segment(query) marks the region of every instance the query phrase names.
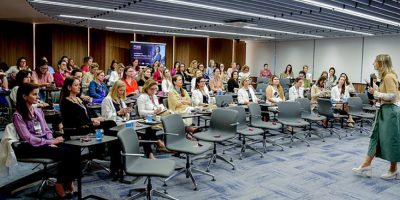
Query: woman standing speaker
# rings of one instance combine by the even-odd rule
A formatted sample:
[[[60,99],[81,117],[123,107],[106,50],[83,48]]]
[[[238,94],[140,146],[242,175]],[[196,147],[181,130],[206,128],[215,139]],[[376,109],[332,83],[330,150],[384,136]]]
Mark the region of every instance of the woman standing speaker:
[[[383,179],[394,179],[398,177],[397,164],[400,160],[400,107],[395,103],[399,101],[398,88],[398,78],[393,68],[390,56],[385,54],[382,54],[377,56],[373,64],[376,71],[377,70],[382,81],[378,91],[371,87],[368,90],[381,105],[375,116],[375,121],[372,134],[370,138],[370,142],[367,155],[362,164],[358,167],[352,169],[354,173],[365,176],[370,177],[372,173],[371,164],[374,157],[378,157],[390,162],[390,166],[387,172],[380,177]]]

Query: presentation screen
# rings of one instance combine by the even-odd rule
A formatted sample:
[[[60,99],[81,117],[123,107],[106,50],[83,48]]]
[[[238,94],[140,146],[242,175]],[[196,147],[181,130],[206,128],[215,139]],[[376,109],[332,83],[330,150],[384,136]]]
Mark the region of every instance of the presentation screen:
[[[153,64],[155,61],[159,61],[163,64],[165,65],[166,45],[165,43],[157,43],[137,42],[131,41],[131,61],[135,59],[139,59],[139,65],[141,66],[145,66]]]

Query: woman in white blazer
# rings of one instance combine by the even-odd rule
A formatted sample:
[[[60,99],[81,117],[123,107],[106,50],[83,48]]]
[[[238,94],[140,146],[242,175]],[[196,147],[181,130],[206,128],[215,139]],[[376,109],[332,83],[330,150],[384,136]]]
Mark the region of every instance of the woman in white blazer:
[[[165,110],[164,106],[161,104],[159,104],[156,94],[158,89],[158,83],[152,79],[148,79],[144,84],[142,88],[142,92],[138,98],[137,101],[138,111],[139,115],[143,117],[147,115],[156,115],[160,113]],[[143,139],[156,141],[157,147],[157,149],[161,151],[165,150],[165,144],[156,136],[155,131],[151,128],[147,128],[146,130],[146,134],[143,135]],[[150,159],[154,159],[155,158],[152,152],[150,144],[144,144],[143,148],[144,146],[145,152],[151,152],[147,155]]]
[[[258,101],[257,95],[256,97],[253,87],[250,84],[250,80],[248,76],[247,77],[243,77],[240,81],[240,88],[238,91],[238,103],[241,104],[248,104],[251,102],[257,103]]]
[[[304,88],[302,87],[303,83],[303,80],[299,78],[297,78],[294,80],[294,84],[289,90],[289,99],[290,101],[294,101],[298,98],[304,98]]]
[[[206,86],[206,80],[202,77],[198,77],[195,79],[196,81],[195,89],[192,92],[192,100],[193,106],[203,106],[207,104],[210,104],[210,97],[208,88]]]
[[[165,69],[163,72],[163,79],[161,84],[162,88],[162,93],[163,91],[164,95],[167,95],[170,90],[171,87],[173,87],[172,81],[171,74],[169,69]]]
[[[348,89],[348,87],[346,87],[346,78],[343,76],[339,78],[337,85],[332,88],[331,91],[331,100],[335,102],[347,101],[347,97],[348,99],[350,97]],[[347,113],[349,112],[349,108],[347,104],[341,105],[343,104],[336,104],[336,108],[339,109],[343,110]],[[351,115],[350,114],[347,121],[349,127],[354,127],[354,120],[353,120]]]
[[[112,120],[118,123],[119,122],[124,121],[129,119],[129,113],[133,110],[125,104],[126,94],[126,87],[123,81],[119,80],[117,80],[112,87],[110,92],[109,93],[104,99],[102,102],[101,113],[102,113],[102,117],[106,120]]]

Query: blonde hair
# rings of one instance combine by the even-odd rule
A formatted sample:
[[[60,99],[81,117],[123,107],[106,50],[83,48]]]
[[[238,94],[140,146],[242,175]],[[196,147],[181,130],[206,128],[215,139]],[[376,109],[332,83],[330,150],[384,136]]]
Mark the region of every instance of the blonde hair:
[[[380,78],[382,79],[388,74],[394,74],[396,77],[397,79],[397,75],[393,69],[391,58],[388,54],[380,54],[376,56],[375,62],[379,65],[378,72]]]
[[[193,66],[196,62],[198,66],[198,61],[196,60],[192,60],[190,64],[190,67],[194,67]]]
[[[244,77],[240,80],[240,87],[241,89],[244,85],[245,80],[250,80],[250,77],[248,76]]]
[[[241,71],[245,71],[246,69],[249,70],[250,70],[250,67],[247,65],[243,65],[241,69]]]
[[[148,79],[144,84],[142,88],[142,93],[146,93],[147,95],[147,92],[152,86],[157,85],[158,87],[158,83],[152,79]]]
[[[279,84],[277,86],[278,91],[280,98],[286,99],[285,98],[283,88],[280,83],[279,81]],[[273,75],[270,80],[269,85],[273,86],[273,82],[274,78],[278,78],[279,80],[279,77],[275,75]]]
[[[119,100],[125,100],[126,98],[126,87],[125,83],[121,80],[117,80],[111,88],[110,93],[111,99],[112,97],[113,102],[118,103],[119,103]],[[120,99],[118,96],[118,89],[122,87],[125,88],[124,91],[124,93],[122,97]]]
[[[149,70],[150,70],[151,73],[152,69],[148,67],[144,68],[140,73],[140,80],[146,81],[147,79],[145,77],[145,72]],[[148,78],[151,79],[151,76]]]
[[[94,62],[93,62],[90,67],[90,69],[94,69],[97,68],[98,70],[99,66],[98,63]]]

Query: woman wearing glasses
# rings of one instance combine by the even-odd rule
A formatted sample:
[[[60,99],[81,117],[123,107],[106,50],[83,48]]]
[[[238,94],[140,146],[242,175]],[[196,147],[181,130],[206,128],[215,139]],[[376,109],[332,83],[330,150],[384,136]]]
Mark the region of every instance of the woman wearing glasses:
[[[160,114],[166,110],[162,104],[159,104],[156,94],[158,90],[158,83],[151,79],[150,79],[145,82],[143,86],[141,95],[139,96],[137,100],[138,112],[141,117],[144,117],[148,115],[156,115]],[[141,137],[146,140],[151,140],[156,141],[158,150],[165,150],[165,145],[156,135],[154,130],[150,128],[146,129],[146,134],[142,135]],[[144,151],[148,158],[155,159],[155,158],[152,152],[151,146],[148,142],[147,144],[143,144]]]
[[[209,104],[210,104],[210,97],[208,88],[206,86],[206,80],[202,77],[198,77],[194,80],[196,80],[196,84],[195,88],[192,92],[192,97],[193,105],[196,106],[203,106]]]

